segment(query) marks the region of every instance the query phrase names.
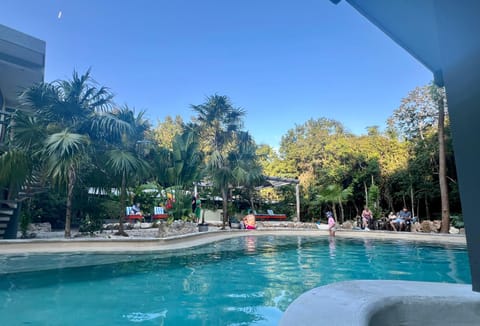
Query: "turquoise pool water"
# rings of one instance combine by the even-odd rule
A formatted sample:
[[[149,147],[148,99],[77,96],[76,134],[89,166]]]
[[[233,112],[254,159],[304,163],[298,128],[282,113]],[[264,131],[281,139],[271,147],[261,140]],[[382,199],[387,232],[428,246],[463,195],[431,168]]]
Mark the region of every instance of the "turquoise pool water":
[[[331,241],[323,237],[301,237],[245,236],[185,250],[160,254],[110,255],[79,254],[15,256],[0,257],[0,316],[2,325],[254,325],[276,325],[287,306],[300,294],[314,287],[339,281],[359,279],[384,279],[463,283],[471,283],[466,246],[436,246],[420,243],[398,241],[394,242],[338,239]],[[32,263],[43,267],[40,261],[53,261],[57,262],[77,261],[88,262],[97,261],[103,265],[26,272],[8,273],[17,266],[21,271]],[[113,260],[124,260],[123,262],[104,264]]]

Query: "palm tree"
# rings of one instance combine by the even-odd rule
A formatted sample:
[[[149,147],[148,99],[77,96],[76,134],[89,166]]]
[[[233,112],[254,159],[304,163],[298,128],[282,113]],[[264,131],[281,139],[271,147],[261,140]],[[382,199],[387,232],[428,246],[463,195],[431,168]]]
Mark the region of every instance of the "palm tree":
[[[47,136],[43,126],[39,123],[38,119],[29,112],[18,110],[12,116],[7,126],[8,136],[5,140],[4,145],[0,154],[0,188],[3,194],[0,198],[11,200],[17,199],[20,189],[30,183],[35,179],[33,175],[35,171],[37,177],[42,163],[42,158],[40,154],[43,149],[43,143]]]
[[[194,120],[195,128],[200,137],[201,146],[206,155],[206,174],[221,193],[223,201],[223,227],[224,229],[228,216],[227,208],[228,204],[228,189],[231,183],[235,182],[236,176],[240,176],[238,168],[238,154],[237,149],[241,142],[240,131],[243,125],[242,119],[245,114],[244,110],[240,108],[235,108],[227,96],[214,95],[207,98],[205,103],[198,105],[192,105],[192,109],[198,114]]]
[[[253,198],[256,191],[256,187],[262,184],[265,180],[263,173],[263,169],[259,161],[257,151],[257,147],[250,134],[246,132],[240,132],[238,135],[238,149],[236,152],[237,155],[236,166],[234,170],[234,177],[238,185],[241,185],[248,196],[252,212],[255,210]]]
[[[10,147],[4,152],[0,154],[0,167],[1,165],[0,174],[0,199],[10,200],[15,199],[21,188],[25,183],[31,174],[33,166],[33,162],[27,152],[19,148]]]
[[[189,186],[198,179],[202,157],[201,153],[199,150],[199,144],[193,131],[184,131],[183,133],[174,137],[172,146],[170,167],[166,169],[170,181],[172,185],[179,186],[185,188]]]
[[[334,216],[337,222],[337,218],[336,205],[338,204],[340,209],[341,223],[345,222],[344,221],[344,216],[343,203],[347,201],[351,197],[352,193],[352,189],[350,187],[343,189],[340,185],[336,184],[331,184],[320,190],[320,194],[319,194],[318,198],[320,202],[324,202],[331,203]]]
[[[111,168],[114,174],[120,178],[121,185],[120,186],[120,200],[119,223],[119,230],[116,235],[128,236],[124,230],[123,223],[124,209],[127,205],[127,186],[132,179],[134,179],[145,172],[148,168],[148,164],[134,153],[124,149],[112,149],[107,154],[108,159],[106,165]]]
[[[145,120],[143,111],[137,114],[127,106],[113,110],[112,116],[116,118],[111,121],[118,120],[120,125],[126,127],[122,130],[115,127],[110,134],[110,141],[106,145],[108,148],[106,155],[106,173],[112,175],[114,179],[120,182],[120,198],[119,221],[119,228],[118,235],[129,236],[124,230],[123,223],[124,209],[127,205],[127,186],[140,179],[147,176],[150,170],[150,166],[142,157],[146,148],[142,145],[148,143],[144,141],[145,133],[149,128],[149,122]]]
[[[128,130],[128,126],[110,113],[109,109],[113,95],[104,87],[97,88],[90,76],[90,69],[83,76],[74,71],[71,80],[61,80],[50,83],[41,83],[31,87],[23,92],[19,98],[21,104],[20,109],[25,112],[41,126],[43,131],[46,135],[43,139],[37,139],[37,144],[45,145],[45,150],[40,151],[40,161],[45,163],[48,174],[54,181],[65,181],[67,185],[67,206],[65,228],[65,236],[70,237],[70,229],[71,213],[73,191],[81,168],[91,157],[95,157],[96,146],[87,147],[90,143],[117,135]],[[27,139],[26,134],[19,138]]]
[[[60,183],[66,182],[67,190],[66,216],[65,221],[65,237],[68,238],[71,236],[71,224],[72,208],[73,192],[76,182],[79,170],[88,158],[86,149],[89,143],[89,138],[84,135],[69,132],[68,129],[64,131],[50,135],[45,142],[45,154],[48,158],[47,164],[48,168],[48,174],[54,180]]]
[[[242,108],[234,108],[230,100],[227,96],[214,95],[207,98],[205,103],[198,105],[191,105],[192,109],[198,114],[193,120],[194,124],[199,129],[201,146],[204,151],[209,156],[215,151],[220,152],[224,150],[231,141],[235,132],[241,129],[243,125],[243,117],[246,113]]]

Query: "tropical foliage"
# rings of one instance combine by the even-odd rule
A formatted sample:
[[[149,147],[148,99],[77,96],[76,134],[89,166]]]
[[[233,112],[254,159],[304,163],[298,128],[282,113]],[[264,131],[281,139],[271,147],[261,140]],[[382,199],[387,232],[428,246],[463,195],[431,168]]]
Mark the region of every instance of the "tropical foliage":
[[[265,175],[299,179],[301,189],[301,220],[318,220],[326,210],[332,210],[339,222],[355,218],[367,204],[377,218],[408,205],[415,215],[424,218],[442,217],[443,224],[448,226],[450,209],[461,216],[445,91],[430,85],[416,88],[403,99],[388,121],[384,132],[379,126],[368,126],[364,135],[353,135],[337,120],[320,117],[295,126],[283,136],[278,151],[265,144],[258,145],[244,127],[245,110],[234,105],[229,97],[222,95],[208,96],[203,103],[190,106],[196,116],[186,123],[181,117],[168,116],[153,128],[142,110],[138,113],[127,105],[120,107],[113,102],[113,96],[108,89],[97,85],[88,71],[82,75],[74,72],[71,79],[38,84],[24,91],[19,98],[21,104],[13,117],[8,129],[10,137],[2,145],[0,153],[0,184],[3,200],[28,196],[25,214],[30,214],[30,220],[50,219],[59,225],[58,214],[64,214],[65,237],[71,236],[71,224],[89,226],[98,224],[95,219],[118,218],[120,223],[119,234],[127,235],[123,228],[124,209],[135,200],[140,202],[146,214],[152,213],[154,206],[164,205],[169,193],[176,200],[169,213],[175,219],[185,218],[191,214],[191,198],[198,184],[208,187],[198,188],[206,203],[220,197],[224,227],[232,210],[273,210],[295,216],[295,189],[291,186],[258,190],[265,182]],[[49,189],[48,193],[35,195],[30,189]]]
[[[254,142],[250,134],[242,130],[245,112],[243,109],[234,107],[229,98],[225,96],[214,95],[207,98],[205,103],[198,105],[192,105],[192,108],[197,115],[194,119],[193,127],[200,139],[201,148],[205,154],[205,176],[210,180],[221,195],[223,204],[223,229],[228,219],[228,207],[229,189],[235,186],[247,184],[251,188],[256,181],[261,179],[261,169],[257,167],[255,147]]]

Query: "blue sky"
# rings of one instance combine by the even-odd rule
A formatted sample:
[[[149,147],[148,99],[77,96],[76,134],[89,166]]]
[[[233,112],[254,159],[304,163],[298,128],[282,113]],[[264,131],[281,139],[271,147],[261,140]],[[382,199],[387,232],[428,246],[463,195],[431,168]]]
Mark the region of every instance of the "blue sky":
[[[83,72],[91,66],[93,76],[97,82],[112,89],[117,103],[147,111],[147,115],[154,124],[168,115],[180,115],[188,120],[193,114],[189,104],[201,104],[209,94],[228,95],[235,105],[246,109],[245,128],[251,132],[258,143],[267,143],[277,148],[281,138],[287,130],[312,118],[326,117],[340,121],[351,131],[357,134],[365,133],[367,126],[378,125],[384,128],[386,120],[398,106],[402,97],[415,87],[428,83],[432,78],[431,73],[358,13],[345,2],[335,6],[328,0],[130,0],[3,0],[0,15],[0,23],[47,41],[46,81],[69,78],[74,69]]]

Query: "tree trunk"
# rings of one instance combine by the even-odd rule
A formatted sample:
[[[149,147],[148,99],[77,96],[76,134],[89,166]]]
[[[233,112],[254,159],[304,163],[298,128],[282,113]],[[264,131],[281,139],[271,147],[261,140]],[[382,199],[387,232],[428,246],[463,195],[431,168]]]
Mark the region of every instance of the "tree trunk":
[[[222,230],[224,230],[226,229],[226,225],[228,216],[227,206],[228,208],[228,196],[227,198],[228,191],[227,189],[223,187],[221,193],[222,191],[223,205],[223,213],[222,226]]]
[[[128,236],[128,234],[124,231],[124,227],[123,218],[125,214],[126,200],[126,176],[125,172],[123,172],[122,177],[121,191],[120,198],[120,204],[119,225],[119,229],[115,234],[115,235]]]
[[[426,217],[429,221],[431,218],[430,212],[428,199],[426,196],[425,198],[425,207],[426,211],[425,215],[426,213]]]
[[[344,211],[343,206],[341,200],[339,200],[340,214],[341,221],[342,225],[344,221]]]
[[[66,209],[65,230],[64,237],[66,238],[70,238],[71,236],[71,227],[72,205],[73,193],[74,185],[76,180],[76,176],[74,168],[71,166],[69,169],[68,174],[67,195]]]
[[[368,206],[369,201],[368,198],[368,189],[365,181],[364,183],[363,181],[365,193],[365,206]]]
[[[338,222],[336,208],[335,202],[333,200],[332,204],[332,208],[334,217],[336,223]]]
[[[416,209],[416,215],[413,215],[413,212],[412,214],[412,218],[416,216],[419,217],[420,215],[420,198],[417,198]]]
[[[413,187],[411,184],[410,191],[411,205],[411,209],[412,217],[416,216],[415,215],[414,198],[414,194]]]
[[[250,200],[251,210],[252,214],[255,210],[254,201],[253,199],[253,196],[250,196]]]
[[[450,225],[450,213],[449,208],[448,187],[446,177],[446,168],[445,147],[444,126],[445,114],[444,101],[444,97],[440,96],[438,100],[438,108],[439,112],[438,125],[439,158],[439,181],[441,197],[442,219],[440,233],[449,233]]]
[[[352,201],[353,203],[354,208],[356,212],[356,217],[360,215],[360,211],[358,207],[355,202],[356,201]]]
[[[387,202],[389,212],[390,211],[394,211],[393,204],[393,199],[390,193],[388,186],[385,186],[384,196]]]

